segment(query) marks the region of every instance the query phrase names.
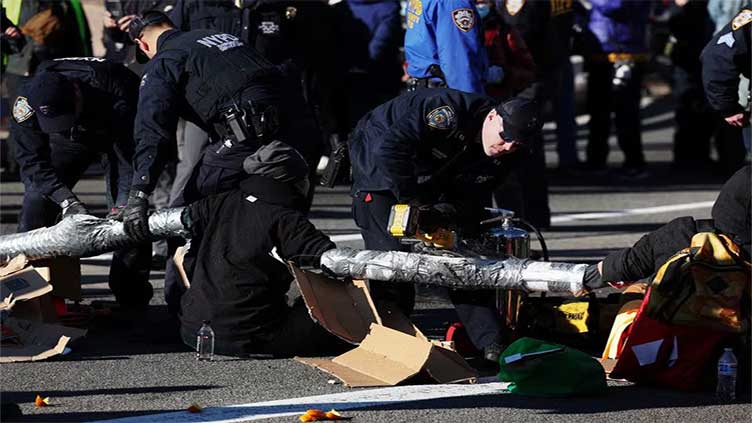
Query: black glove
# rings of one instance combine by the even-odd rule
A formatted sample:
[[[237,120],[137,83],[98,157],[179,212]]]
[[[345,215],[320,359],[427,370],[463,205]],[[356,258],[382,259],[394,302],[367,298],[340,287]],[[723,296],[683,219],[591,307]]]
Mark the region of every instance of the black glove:
[[[124,211],[122,215],[126,234],[135,241],[144,242],[151,240],[151,233],[148,226],[148,196],[144,193],[140,191],[131,191]]]
[[[457,225],[458,214],[456,209],[451,203],[439,203],[429,206],[424,206],[419,209],[419,215],[418,226],[420,230],[426,233],[432,232],[439,228],[449,229]]]
[[[115,206],[117,207],[112,207],[107,215],[107,219],[119,221],[123,221],[123,217],[125,209],[126,206]]]
[[[67,199],[60,203],[60,207],[62,208],[62,218],[64,218],[76,214],[89,214],[89,213],[85,206],[81,201],[74,197],[72,197]]]

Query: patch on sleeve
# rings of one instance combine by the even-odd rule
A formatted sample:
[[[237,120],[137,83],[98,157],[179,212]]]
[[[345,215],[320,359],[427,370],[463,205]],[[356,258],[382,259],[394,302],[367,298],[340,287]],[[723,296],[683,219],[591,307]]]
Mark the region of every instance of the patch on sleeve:
[[[474,27],[475,23],[475,14],[473,10],[468,8],[460,8],[452,11],[452,17],[455,24],[458,28],[464,32],[468,32]]]
[[[507,12],[512,16],[516,15],[523,8],[525,4],[526,0],[506,0],[505,5]]]
[[[426,115],[426,122],[428,126],[436,129],[445,130],[454,129],[457,125],[455,112],[452,107],[444,105],[433,110]]]
[[[735,41],[735,39],[732,32],[730,32],[718,38],[716,45],[720,45],[724,44],[728,46],[726,47],[733,48]]]
[[[751,22],[752,22],[752,10],[748,9],[743,9],[732,21],[732,30],[736,30]]]
[[[13,118],[17,123],[21,123],[25,121],[31,117],[34,113],[33,109],[30,106],[26,97],[18,96],[15,101],[12,110]]]
[[[147,81],[148,75],[147,73],[144,73],[140,80],[139,89],[144,87]]]

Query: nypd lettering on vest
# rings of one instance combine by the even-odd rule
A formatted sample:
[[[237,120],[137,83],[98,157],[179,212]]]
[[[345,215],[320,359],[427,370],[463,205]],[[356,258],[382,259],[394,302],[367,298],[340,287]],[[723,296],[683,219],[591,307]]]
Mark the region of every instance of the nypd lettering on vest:
[[[429,127],[441,130],[445,130],[454,129],[456,125],[456,116],[454,111],[449,105],[439,107],[433,110],[426,115],[426,122]]]
[[[475,15],[474,11],[468,8],[460,8],[452,11],[452,17],[455,24],[459,29],[465,32],[470,31],[474,27],[475,21]]]
[[[225,51],[234,48],[239,47],[244,45],[239,38],[230,34],[223,33],[206,36],[200,39],[196,40],[196,42],[202,45],[210,48],[215,47],[221,51]]]
[[[15,101],[12,110],[13,117],[17,123],[21,123],[25,121],[31,117],[34,113],[33,109],[30,106],[26,97],[18,96]]]
[[[94,57],[65,57],[63,58],[57,58],[52,60],[57,61],[82,61],[95,62],[102,63],[106,62],[106,59],[102,58]]]

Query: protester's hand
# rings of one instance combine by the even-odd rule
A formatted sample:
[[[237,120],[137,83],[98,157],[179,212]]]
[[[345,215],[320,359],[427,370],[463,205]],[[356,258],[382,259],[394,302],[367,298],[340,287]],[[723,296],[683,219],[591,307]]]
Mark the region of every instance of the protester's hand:
[[[18,28],[18,27],[13,26],[9,26],[9,27],[5,29],[4,34],[11,38],[20,38],[22,34]]]
[[[145,242],[151,240],[151,233],[148,226],[148,196],[144,193],[140,191],[132,191],[129,196],[127,204],[123,213],[124,228],[127,235],[133,240],[141,242]]]
[[[745,114],[743,113],[738,113],[731,116],[726,117],[724,118],[725,120],[729,125],[739,127],[743,127],[745,123]]]
[[[117,22],[109,11],[107,11],[105,16],[103,20],[103,26],[107,29],[112,29],[117,27]]]
[[[674,2],[677,6],[682,7],[683,7],[690,1],[688,0],[674,0]]]
[[[85,206],[81,201],[76,198],[72,198],[64,200],[60,205],[62,208],[62,218],[77,214],[89,214],[89,213]]]
[[[128,28],[131,23],[136,17],[136,15],[128,15],[121,18],[116,22],[118,26],[121,31],[126,32],[128,31]]]

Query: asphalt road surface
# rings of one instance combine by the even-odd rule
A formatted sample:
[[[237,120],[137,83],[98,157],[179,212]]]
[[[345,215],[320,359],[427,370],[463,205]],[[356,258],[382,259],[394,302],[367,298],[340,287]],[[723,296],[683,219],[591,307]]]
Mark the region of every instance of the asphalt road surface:
[[[116,311],[109,316],[97,316],[90,325],[88,336],[73,346],[70,354],[41,362],[2,365],[0,384],[2,402],[18,402],[24,415],[18,421],[87,421],[138,416],[184,410],[193,402],[207,408],[353,391],[338,383],[329,384],[330,376],[292,360],[251,360],[220,357],[212,363],[195,361],[194,354],[181,344],[161,300],[163,271],[151,274],[156,294],[147,312],[137,316]],[[670,171],[673,117],[669,100],[663,97],[645,106],[644,143],[652,177],[640,183],[620,183],[618,171],[598,178],[557,174],[555,144],[547,143],[551,205],[555,224],[544,232],[553,260],[592,263],[614,250],[631,245],[645,233],[680,215],[707,218],[724,178],[710,173],[678,173]],[[608,396],[593,398],[561,399],[528,398],[503,392],[366,407],[344,412],[358,422],[400,422],[435,421],[458,422],[538,421],[640,421],[725,422],[750,421],[752,410],[749,395],[732,404],[718,404],[711,394],[692,394],[634,386],[623,382],[610,382]],[[346,186],[331,190],[319,189],[311,215],[315,224],[342,244],[361,248],[350,213],[350,204]],[[437,296],[422,296],[414,320],[429,336],[438,336],[453,317],[451,306]],[[107,286],[107,258],[82,259],[85,303],[112,299]],[[13,233],[23,191],[19,183],[2,183],[2,233]],[[77,188],[83,200],[104,214],[103,181],[95,176],[81,182]],[[52,406],[40,408],[33,406],[36,395],[50,396]],[[613,138],[611,160],[616,168],[623,158]],[[585,127],[580,126],[580,148],[584,149]],[[287,416],[272,421],[293,422],[298,418]],[[191,421],[201,421],[202,414],[194,414]]]

